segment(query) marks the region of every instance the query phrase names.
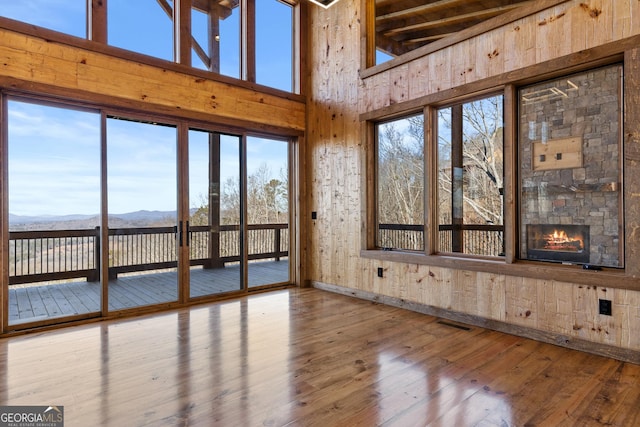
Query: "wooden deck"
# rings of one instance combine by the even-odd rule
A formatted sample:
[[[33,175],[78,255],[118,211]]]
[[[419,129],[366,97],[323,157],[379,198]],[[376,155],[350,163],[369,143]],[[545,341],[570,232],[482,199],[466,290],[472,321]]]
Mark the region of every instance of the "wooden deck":
[[[45,319],[99,312],[101,288],[100,284],[83,281],[76,282],[10,286],[9,291],[9,324],[29,322]],[[169,271],[123,276],[109,282],[109,310],[113,311],[174,301],[178,299],[177,276],[176,271]],[[219,269],[191,268],[191,297],[195,298],[203,296],[231,292],[240,290],[240,265],[232,265]],[[249,263],[248,284],[250,288],[270,284],[288,282],[288,259],[278,261],[253,262]]]

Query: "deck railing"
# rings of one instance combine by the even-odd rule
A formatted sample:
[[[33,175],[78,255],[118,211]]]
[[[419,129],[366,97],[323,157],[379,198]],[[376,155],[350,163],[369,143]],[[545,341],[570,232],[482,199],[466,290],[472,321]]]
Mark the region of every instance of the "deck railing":
[[[462,242],[464,253],[485,256],[500,256],[504,254],[504,226],[498,225],[466,224],[458,226],[462,234]],[[382,247],[420,251],[424,250],[424,234],[422,225],[392,224],[379,224],[378,239]],[[454,225],[445,224],[439,226],[439,242],[438,251],[443,252],[453,252],[453,237]]]
[[[99,281],[100,261],[100,227],[94,229],[37,231],[15,231],[9,233],[9,285],[78,278],[85,278],[89,281]],[[177,227],[142,227],[132,228],[109,229],[108,257],[110,278],[116,278],[117,274],[177,267]],[[218,233],[211,232],[210,226],[191,226],[189,232],[190,264],[211,267],[239,261],[241,256],[240,229],[239,225],[221,225]],[[279,260],[288,256],[288,224],[256,224],[247,226],[248,260],[271,259]]]

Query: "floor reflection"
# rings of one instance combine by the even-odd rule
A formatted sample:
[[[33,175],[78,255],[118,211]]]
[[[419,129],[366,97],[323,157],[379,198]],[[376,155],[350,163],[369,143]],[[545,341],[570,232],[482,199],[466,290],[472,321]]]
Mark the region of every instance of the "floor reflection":
[[[640,388],[640,367],[480,328],[462,330],[441,324],[433,317],[311,289],[287,289],[162,313],[0,339],[0,405],[64,405],[65,426],[217,425],[248,426],[425,426],[483,426],[562,425],[580,420],[586,426],[598,419],[615,421],[619,425],[633,425]]]

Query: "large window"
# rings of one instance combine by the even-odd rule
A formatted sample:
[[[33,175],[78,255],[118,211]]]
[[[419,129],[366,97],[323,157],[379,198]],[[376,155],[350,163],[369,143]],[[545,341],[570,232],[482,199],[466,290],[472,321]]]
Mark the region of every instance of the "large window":
[[[624,267],[624,234],[622,217],[621,114],[622,66],[614,65],[522,88],[519,93],[520,133],[519,131],[521,200],[520,207],[520,257],[524,259],[614,267]]]
[[[426,100],[423,106],[425,113],[378,121],[372,124],[376,153],[368,158],[376,179],[367,184],[368,227],[367,248],[376,250],[363,252],[366,257],[451,266],[451,255],[469,257],[463,264],[474,270],[495,272],[497,265],[509,272],[533,274],[532,263],[561,264],[565,267],[549,270],[562,281],[571,265],[587,271],[608,270],[611,277],[619,277],[619,270],[635,271],[635,267],[624,259],[636,250],[628,228],[633,226],[634,216],[625,216],[635,201],[625,196],[633,193],[628,187],[634,183],[627,177],[625,190],[625,161],[623,143],[623,126],[633,126],[632,103],[626,103],[627,115],[623,114],[623,93],[634,83],[630,78],[623,85],[623,71],[630,73],[622,64],[611,64],[539,82],[507,86],[504,93],[473,95],[450,103],[442,102],[442,94],[434,95],[432,105]],[[399,117],[396,105],[379,113]],[[404,254],[383,254],[400,249]],[[452,98],[458,96],[458,90],[451,92]]]
[[[241,7],[238,2],[231,2],[211,9],[209,2],[206,8],[199,9],[194,3],[191,16],[192,34],[192,65],[197,68],[201,68],[231,77],[241,78],[241,37],[240,27]]]
[[[461,253],[469,255],[499,257],[505,254],[504,231],[503,95],[498,95],[452,105],[434,110],[435,159],[426,158],[424,113],[379,123],[375,127],[377,148],[376,213],[377,223],[376,246],[386,250],[400,249],[438,253]],[[433,241],[427,249],[425,235],[426,206],[434,210],[437,220],[433,227]],[[434,200],[426,200],[425,184],[428,178],[432,180]],[[433,166],[436,173],[425,175],[425,163]]]
[[[106,2],[87,2],[83,0],[56,2],[38,0],[3,4],[0,10],[0,16],[26,22],[65,33],[168,61],[172,61],[231,77],[290,92],[301,86],[298,81],[296,41],[293,35],[298,35],[295,8],[302,7],[295,0],[191,0],[189,8],[175,8],[176,4],[184,4],[171,0],[110,0]]]
[[[503,190],[504,186],[503,149],[503,100],[501,95],[446,107],[437,111],[438,183],[438,198],[437,203],[439,227],[437,251],[442,252],[456,252],[475,255],[498,256],[504,255],[504,215]]]
[[[293,54],[293,7],[276,0],[262,0],[256,2],[256,82],[268,86],[288,91],[293,91]]]
[[[173,60],[173,12],[170,4],[153,0],[109,0],[107,4],[108,10],[108,44],[115,46],[167,60]]]
[[[386,249],[424,250],[424,179],[424,115],[417,115],[379,124],[377,128],[378,177],[377,199],[378,213],[378,247]]]

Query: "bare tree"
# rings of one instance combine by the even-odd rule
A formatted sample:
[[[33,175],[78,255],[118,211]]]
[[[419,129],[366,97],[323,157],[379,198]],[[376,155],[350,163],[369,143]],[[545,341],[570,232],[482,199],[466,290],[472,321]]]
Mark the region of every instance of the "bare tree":
[[[248,177],[247,186],[247,201],[248,223],[257,224],[287,222],[288,212],[288,185],[287,174],[281,169],[280,179],[275,178],[270,169],[266,163],[262,163],[258,169]]]
[[[247,211],[249,224],[258,224],[288,222],[289,201],[288,196],[288,175],[285,167],[281,168],[279,178],[275,177],[267,164],[263,162],[258,169],[247,178]],[[241,202],[240,183],[238,178],[229,177],[221,184],[220,199],[220,206],[221,224],[239,224]],[[209,220],[209,202],[205,196],[201,196],[191,216],[191,224],[196,225],[207,225]]]
[[[503,224],[503,203],[501,195],[503,186],[503,118],[502,97],[492,97],[463,104],[462,113],[462,122],[463,139],[462,144],[463,166],[463,210],[466,223],[484,223]],[[448,109],[439,110],[439,121],[441,128],[438,133],[439,137],[439,203],[440,223],[451,223],[451,196],[453,175],[451,164],[451,116]]]
[[[379,126],[378,147],[378,215],[380,223],[397,224],[424,224],[424,126],[423,115],[409,118],[405,120],[387,123]]]

